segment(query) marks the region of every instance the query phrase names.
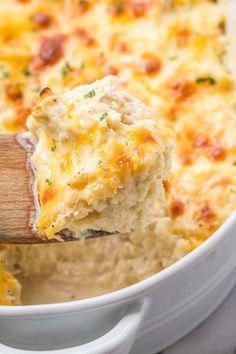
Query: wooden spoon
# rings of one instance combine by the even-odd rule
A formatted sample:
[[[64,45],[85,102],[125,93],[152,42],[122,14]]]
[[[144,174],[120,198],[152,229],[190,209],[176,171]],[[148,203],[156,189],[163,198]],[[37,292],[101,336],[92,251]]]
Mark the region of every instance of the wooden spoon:
[[[39,237],[36,232],[33,232],[30,226],[30,221],[34,207],[34,198],[30,186],[30,181],[33,177],[33,170],[27,166],[28,157],[26,150],[18,143],[18,135],[0,134],[0,243],[23,244],[58,242],[56,239],[49,240],[46,238]],[[92,230],[86,230],[86,238],[91,238],[112,235],[109,232]],[[65,241],[79,240],[77,238],[73,238],[72,234],[68,229],[60,232],[61,238]]]

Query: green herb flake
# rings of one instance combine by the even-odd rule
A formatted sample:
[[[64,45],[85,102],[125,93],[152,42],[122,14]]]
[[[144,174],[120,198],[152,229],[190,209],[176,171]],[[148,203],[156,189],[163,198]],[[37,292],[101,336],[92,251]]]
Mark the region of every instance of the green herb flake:
[[[48,185],[49,186],[53,185],[52,184],[52,180],[51,182],[47,177],[45,181]]]
[[[109,115],[107,114],[109,113],[105,112],[99,117],[100,121],[102,121]]]
[[[9,72],[8,72],[4,70],[2,71],[1,72],[1,77],[4,79],[8,79],[10,77]]]
[[[22,70],[22,74],[27,77],[31,75],[31,74],[28,68],[26,67]]]
[[[236,193],[236,190],[235,190],[231,188],[230,187],[230,191],[229,189],[230,193]]]
[[[85,69],[85,63],[83,61],[80,66],[80,69]]]
[[[69,62],[66,61],[65,64],[62,69],[62,77],[63,79],[66,78],[69,73],[73,70]]]
[[[55,140],[54,139],[53,144],[51,148],[51,151],[54,152],[55,152],[56,148],[57,148]]]
[[[86,94],[84,94],[84,98],[91,98],[95,96],[96,95],[95,90],[92,90]]]
[[[172,56],[168,58],[170,59],[168,60],[173,61],[177,59],[177,56]]]
[[[213,86],[214,85],[216,85],[216,80],[214,78],[210,77],[200,77],[196,79],[196,83],[199,84],[204,83],[208,83]]]
[[[102,163],[102,160],[99,160],[98,163],[99,167]]]
[[[43,90],[39,87],[35,88],[32,90],[32,91],[36,93],[39,93]]]

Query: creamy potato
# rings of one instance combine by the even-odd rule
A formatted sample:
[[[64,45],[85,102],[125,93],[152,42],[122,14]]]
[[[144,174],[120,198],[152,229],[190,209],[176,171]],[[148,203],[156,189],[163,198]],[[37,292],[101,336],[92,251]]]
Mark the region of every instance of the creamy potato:
[[[235,84],[227,65],[227,50],[230,42],[224,32],[227,0],[163,0],[151,1],[127,0],[114,1],[110,0],[62,1],[35,0],[27,1],[9,0],[1,3],[0,10],[1,75],[0,116],[0,131],[4,133],[24,131],[26,121],[41,89],[48,86],[57,94],[62,94],[78,85],[91,83],[109,74],[117,75],[125,89],[149,107],[154,117],[175,131],[175,145],[170,178],[164,183],[167,205],[162,207],[157,203],[153,211],[156,215],[153,223],[144,230],[121,236],[86,241],[82,243],[34,246],[1,247],[0,258],[4,267],[17,277],[22,286],[22,300],[24,304],[61,301],[86,298],[123,288],[157,273],[188,253],[213,234],[236,208],[236,151]]]
[[[80,86],[62,95],[54,95],[48,90],[42,92],[42,96],[46,96],[37,104],[27,122],[27,127],[36,145],[32,158],[36,177],[37,200],[40,204],[36,224],[36,228],[40,234],[45,235],[49,238],[59,237],[59,232],[69,230],[77,237],[86,237],[88,230],[103,230],[109,232],[127,233],[139,229],[143,229],[152,222],[154,217],[153,209],[157,201],[161,206],[164,201],[164,194],[163,181],[168,178],[170,163],[170,140],[168,131],[161,127],[144,105],[120,87],[116,78],[111,76],[89,85]]]

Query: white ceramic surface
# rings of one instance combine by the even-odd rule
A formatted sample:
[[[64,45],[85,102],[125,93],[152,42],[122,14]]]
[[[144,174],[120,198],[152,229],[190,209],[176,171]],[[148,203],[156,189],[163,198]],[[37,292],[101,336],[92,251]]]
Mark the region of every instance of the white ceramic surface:
[[[0,353],[29,353],[35,350],[44,354],[60,353],[103,354],[125,354],[130,352],[134,354],[149,354],[162,350],[180,338],[191,330],[207,317],[223,300],[235,284],[235,273],[236,259],[235,255],[236,241],[236,213],[234,213],[216,233],[191,253],[161,272],[141,282],[120,291],[89,299],[59,304],[12,307],[0,307],[0,343]],[[7,346],[24,349],[29,351],[7,349]]]

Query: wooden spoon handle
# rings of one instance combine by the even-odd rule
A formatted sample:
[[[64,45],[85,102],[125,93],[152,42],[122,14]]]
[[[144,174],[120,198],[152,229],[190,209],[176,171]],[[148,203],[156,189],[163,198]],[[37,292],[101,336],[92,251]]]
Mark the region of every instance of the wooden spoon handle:
[[[0,137],[0,243],[35,243],[35,239],[40,242],[39,238],[31,231],[29,224],[31,210],[33,205],[33,194],[30,192],[29,181],[32,176],[30,176],[30,169],[26,169],[27,161],[27,154],[24,148],[18,143],[16,136],[17,135],[3,134]]]
[[[33,172],[31,168],[27,168],[27,161],[28,159],[26,150],[18,142],[20,136],[12,134],[0,134],[0,243],[15,244],[31,244],[59,242],[55,239],[50,240],[40,237],[32,231],[32,227],[29,225],[35,211],[33,193],[30,185],[30,181],[33,182]],[[85,232],[86,238],[92,238],[110,235],[112,234],[104,231],[89,230]],[[60,231],[61,238],[65,241],[71,241],[78,240],[78,238],[74,238],[69,230]]]

